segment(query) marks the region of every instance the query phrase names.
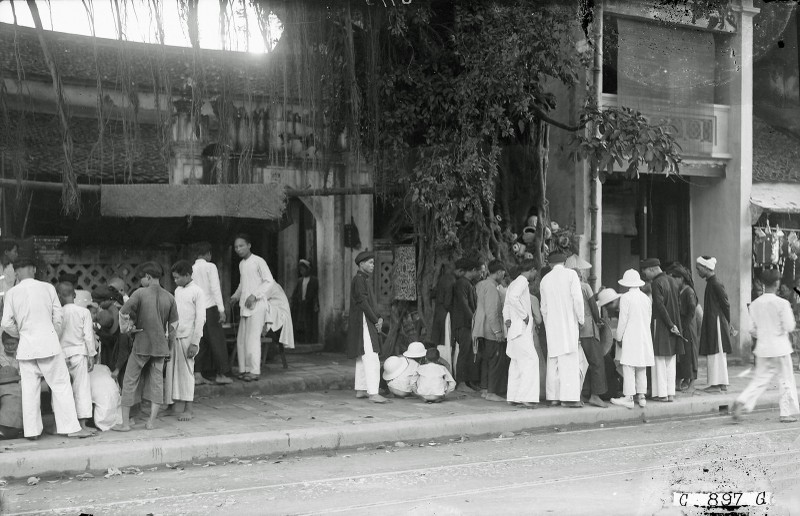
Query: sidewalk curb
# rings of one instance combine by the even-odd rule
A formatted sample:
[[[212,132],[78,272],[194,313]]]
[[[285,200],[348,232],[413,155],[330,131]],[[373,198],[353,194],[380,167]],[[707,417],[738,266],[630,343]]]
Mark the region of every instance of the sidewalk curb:
[[[732,406],[738,392],[722,395],[709,395],[672,403],[649,402],[645,409],[636,408],[632,410],[617,407],[572,409],[565,408],[511,409],[507,412],[483,414],[479,413],[432,418],[324,427],[213,436],[142,440],[108,443],[57,450],[21,450],[0,453],[0,478],[16,478],[60,472],[104,471],[111,467],[141,467],[175,463],[195,462],[230,457],[246,457],[338,449],[400,441],[430,440],[458,436],[476,436],[571,425],[630,422],[692,415],[719,414],[722,406]],[[776,392],[763,396],[759,407],[776,406],[779,397]]]

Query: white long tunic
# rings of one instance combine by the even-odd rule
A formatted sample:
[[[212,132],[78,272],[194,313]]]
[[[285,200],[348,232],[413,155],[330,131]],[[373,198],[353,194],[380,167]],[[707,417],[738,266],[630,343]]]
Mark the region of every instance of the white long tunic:
[[[620,314],[617,329],[616,338],[621,344],[621,355],[618,359],[622,365],[638,367],[654,366],[654,355],[652,338],[650,327],[652,312],[652,303],[649,297],[637,288],[632,288],[620,297]]]
[[[188,339],[189,344],[194,344],[199,346],[203,333],[203,329],[206,318],[206,299],[205,294],[199,286],[192,281],[184,287],[178,286],[175,290],[175,298],[178,315],[178,325],[176,338]]]
[[[562,264],[556,264],[551,271],[542,279],[540,288],[541,294],[541,310],[544,321],[547,338],[548,359],[570,353],[577,353],[579,346],[579,326],[584,323],[584,302],[579,279],[577,273],[573,270],[565,268]]]
[[[287,348],[292,349],[295,347],[293,328],[293,323],[290,304],[284,291],[280,285],[276,282],[272,282],[269,286],[266,293],[267,307],[266,323],[272,331],[280,331],[279,338],[279,342]]]
[[[238,297],[241,311],[241,317],[247,317],[257,312],[266,310],[266,301],[267,291],[270,285],[274,280],[270,270],[264,259],[252,253],[248,258],[241,260],[239,264],[240,276],[240,283],[233,297]],[[257,300],[253,307],[248,309],[246,306],[246,301],[250,295],[254,295]]]
[[[533,318],[528,280],[522,276],[518,276],[508,287],[502,311],[504,321],[511,321],[507,337],[507,355],[511,358],[530,358],[537,357],[533,337]]]

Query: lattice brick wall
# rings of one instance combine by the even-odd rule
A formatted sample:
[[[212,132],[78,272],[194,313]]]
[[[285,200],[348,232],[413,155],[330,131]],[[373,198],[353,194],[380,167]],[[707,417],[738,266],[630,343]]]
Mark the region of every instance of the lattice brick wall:
[[[78,285],[84,289],[91,291],[98,286],[107,284],[108,280],[114,277],[120,277],[124,279],[129,288],[138,284],[135,277],[139,263],[128,262],[117,264],[99,264],[63,263],[47,264],[47,271],[43,271],[42,278],[45,281],[55,282],[64,273],[77,276],[78,280]]]

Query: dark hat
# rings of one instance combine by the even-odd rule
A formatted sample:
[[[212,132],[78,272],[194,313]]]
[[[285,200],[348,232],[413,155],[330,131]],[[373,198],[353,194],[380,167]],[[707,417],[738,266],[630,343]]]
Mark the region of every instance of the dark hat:
[[[16,259],[13,264],[14,268],[17,269],[29,266],[36,266],[36,260],[34,254],[24,253],[20,253]]]
[[[100,302],[115,299],[115,294],[107,285],[102,285],[95,288],[92,292],[92,299],[96,302]]]
[[[375,253],[371,251],[365,250],[360,253],[356,256],[355,261],[356,265],[361,265],[359,264],[370,259],[374,259],[375,257]]]
[[[692,276],[688,269],[679,263],[676,263],[668,268],[667,273],[671,276],[677,278],[682,278],[686,284],[693,288],[694,286]]]
[[[642,260],[640,263],[640,269],[646,269],[652,267],[660,267],[661,263],[659,259],[657,258],[647,258],[649,259]]]
[[[0,367],[0,384],[6,384],[18,382],[20,381],[20,377],[17,370],[13,367],[9,366]]]
[[[548,262],[552,264],[560,263],[564,263],[566,260],[566,255],[562,253],[558,252],[554,252],[550,254],[548,258]]]

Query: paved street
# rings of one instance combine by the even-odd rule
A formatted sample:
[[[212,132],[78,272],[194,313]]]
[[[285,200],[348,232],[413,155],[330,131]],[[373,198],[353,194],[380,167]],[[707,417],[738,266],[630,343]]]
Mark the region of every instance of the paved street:
[[[11,482],[2,492],[3,514],[123,514],[175,515],[180,514],[440,514],[682,514],[672,506],[671,491],[772,491],[777,497],[768,514],[797,514],[800,503],[800,426],[778,424],[776,410],[754,412],[743,424],[733,425],[728,417],[716,416],[563,431],[552,429],[536,433],[412,443],[329,452],[323,455],[257,457],[229,462],[172,464],[155,469],[131,470],[111,478],[43,477],[36,486],[27,486],[24,480]],[[755,509],[748,514],[767,514]]]

